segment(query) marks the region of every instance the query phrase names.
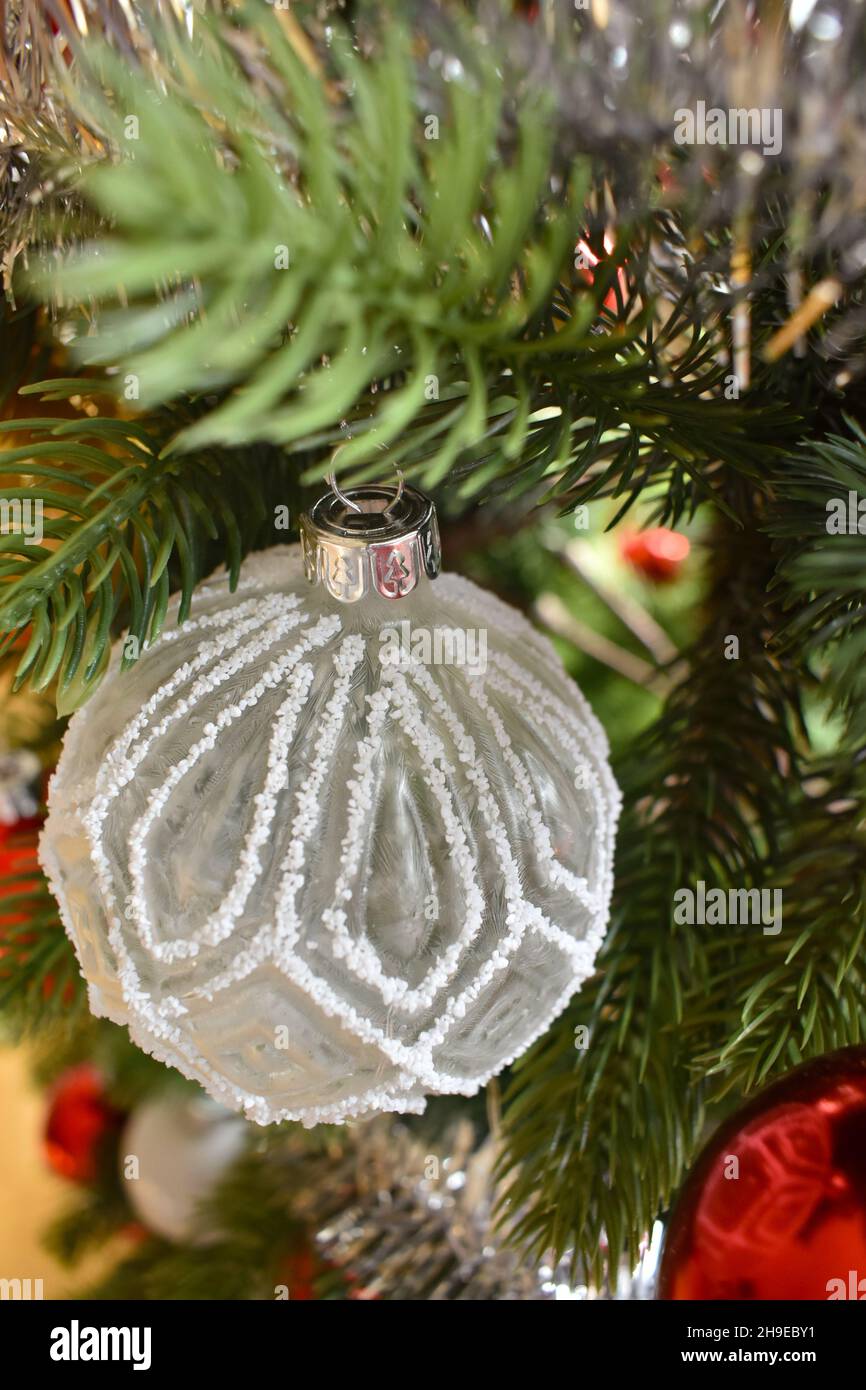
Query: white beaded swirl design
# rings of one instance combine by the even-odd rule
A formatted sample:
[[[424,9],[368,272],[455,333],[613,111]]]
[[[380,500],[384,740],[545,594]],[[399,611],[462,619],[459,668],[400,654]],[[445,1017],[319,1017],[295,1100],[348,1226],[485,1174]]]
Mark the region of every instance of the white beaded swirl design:
[[[379,661],[381,610],[345,609],[304,583],[297,548],[280,547],[248,560],[234,596],[220,574],[199,588],[188,623],[171,627],[128,675],[113,674],[72,722],[51,791],[41,856],[89,985],[91,1009],[127,1025],[138,1045],[202,1083],[213,1096],[258,1121],[338,1122],[374,1110],[419,1110],[428,1092],[471,1094],[538,1037],[591,971],[607,920],[619,794],[608,767],[605,735],[545,641],[515,612],[459,577],[444,575],[400,606],[414,620],[487,629],[490,656],[484,673]],[[398,865],[406,884],[389,880],[382,860]]]

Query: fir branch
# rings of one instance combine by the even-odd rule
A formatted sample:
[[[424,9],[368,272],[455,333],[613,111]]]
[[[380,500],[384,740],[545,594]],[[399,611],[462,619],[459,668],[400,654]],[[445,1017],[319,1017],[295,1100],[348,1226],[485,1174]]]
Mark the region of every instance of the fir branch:
[[[16,643],[24,647],[16,671],[17,686],[27,679],[38,691],[58,681],[58,709],[67,713],[87,698],[104,673],[111,636],[120,620],[125,620],[131,641],[123,652],[124,669],[160,634],[172,586],[180,589],[179,621],[186,619],[196,582],[211,568],[212,543],[220,542],[234,587],[243,554],[253,545],[267,517],[262,471],[257,458],[239,459],[204,450],[193,459],[165,458],[162,447],[181,419],[192,419],[188,406],[146,421],[97,416],[61,421],[48,417],[9,421],[5,427],[6,435],[25,435],[26,443],[0,451],[5,506],[21,508],[22,524],[0,538],[0,627],[5,632],[4,651]],[[99,383],[72,380],[36,383],[25,389],[52,398],[89,395]],[[38,515],[45,534],[33,545],[26,535]]]
[[[724,1041],[695,1059],[695,1066],[712,1079],[716,1097],[746,1092],[806,1058],[861,1042],[866,1032],[866,964],[863,947],[866,931],[866,841],[862,832],[866,787],[863,759],[853,767],[846,759],[814,764],[799,793],[791,797],[780,833],[785,840],[766,868],[766,881],[781,894],[783,917],[778,934],[762,935],[760,949],[740,950],[727,970],[716,970],[712,989],[694,1001],[689,1026],[698,1030],[713,1015],[721,1021],[716,1030]]]
[[[63,97],[65,81],[83,46],[98,37],[123,55],[125,60],[148,66],[155,61],[148,28],[156,12],[163,27],[193,24],[195,11],[179,6],[175,0],[123,0],[86,0],[86,4],[68,4],[66,0],[14,0],[0,7],[0,275],[8,300],[13,301],[12,285],[19,256],[26,266],[29,250],[44,246],[47,208],[53,220],[74,219],[79,236],[99,228],[69,185],[89,160],[103,156],[99,141],[87,127],[76,120]],[[222,0],[203,0],[213,10],[223,10]]]
[[[543,323],[543,308],[584,217],[585,180],[578,171],[552,206],[548,190],[550,142],[543,96],[525,104],[518,116],[519,140],[512,163],[499,162],[502,90],[491,62],[479,68],[475,84],[457,85],[437,138],[425,140],[425,117],[414,108],[406,34],[394,26],[381,58],[361,64],[345,38],[333,46],[337,75],[352,97],[336,112],[318,76],[299,58],[273,17],[255,10],[255,36],[267,51],[277,92],[255,102],[231,43],[215,28],[208,43],[171,50],[186,79],[162,97],[105,52],[98,77],[116,93],[111,107],[92,88],[86,95],[123,158],[87,173],[83,184],[113,225],[112,236],[94,252],[60,268],[54,282],[69,299],[92,296],[107,306],[122,283],[124,307],[100,316],[101,331],[80,345],[90,361],[127,361],[148,408],[180,393],[242,387],[179,438],[181,448],[259,439],[296,447],[339,425],[368,390],[393,380],[369,418],[353,420],[340,452],[342,468],[370,462],[384,446],[402,460],[400,440],[432,394],[444,403],[425,417],[423,436],[432,442],[436,459],[422,470],[428,486],[445,474],[453,460],[482,434],[489,415],[489,376],[511,373],[518,403],[505,444],[508,457],[519,456],[525,435],[532,365],[545,355],[564,358],[580,343],[590,366],[613,353],[617,344],[589,336],[596,297],[587,291],[566,326]],[[156,283],[180,285],[168,299],[153,301]],[[287,153],[297,170],[291,182],[283,170]],[[137,121],[136,140],[123,139],[130,120]]]
[[[727,375],[719,329],[698,330],[689,292],[680,293],[660,324],[652,316],[654,245],[660,226],[652,213],[620,226],[617,248],[604,250],[590,285],[572,266],[576,243],[596,224],[587,166],[578,159],[560,171],[552,148],[556,121],[542,90],[507,102],[495,63],[483,51],[460,81],[449,82],[439,114],[427,114],[403,27],[391,26],[373,56],[361,63],[343,35],[330,47],[331,83],[303,60],[273,17],[253,8],[237,29],[203,28],[196,43],[160,34],[163,92],[104,52],[87,87],[80,66],[71,99],[116,151],[115,161],[86,171],[82,183],[112,231],[40,281],[73,304],[92,297],[100,311],[77,348],[85,360],[116,364],[134,375],[146,408],[188,392],[218,392],[216,406],[172,441],[178,450],[259,439],[316,456],[305,477],[321,477],[333,463],[357,480],[382,470],[382,455],[431,488],[456,465],[461,495],[541,486],[569,506],[576,496],[634,495],[649,482],[666,482],[668,518],[706,498],[717,461],[757,478],[792,423],[792,414],[719,399]]]
[[[866,483],[866,438],[851,421],[852,435],[806,445],[762,478],[762,498],[728,487],[726,500],[740,518],[756,506],[761,527],[777,540],[774,560],[754,530],[727,555],[716,540],[717,611],[692,659],[691,677],[673,695],[640,760],[623,769],[627,808],[618,854],[615,916],[595,979],[533,1053],[518,1064],[506,1116],[510,1206],[535,1198],[519,1233],[536,1250],[550,1240],[600,1263],[599,1243],[606,1234],[613,1260],[621,1248],[631,1251],[674,1189],[700,1136],[704,1107],[746,1092],[802,1058],[862,1040],[866,1018],[866,974],[861,957],[866,928],[866,849],[863,838],[863,586],[866,552],[856,506]],[[782,893],[784,929],[771,933],[730,924],[721,931],[671,925],[673,892],[700,877],[726,889],[767,886]],[[826,698],[847,717],[841,747],[833,759],[811,759],[799,702],[819,667],[824,673]],[[855,499],[853,531],[836,535],[827,520],[840,505],[851,525],[850,491]],[[740,660],[726,662],[720,657],[725,632],[739,637]],[[575,1053],[571,1032],[579,1023],[589,1028],[589,1049]]]
[[[772,851],[787,792],[778,768],[796,763],[799,717],[796,671],[767,653],[767,615],[753,600],[769,573],[766,552],[753,530],[743,538],[727,525],[718,530],[714,545],[718,577],[706,631],[690,657],[689,675],[675,688],[659,721],[620,771],[627,807],[619,837],[614,912],[597,973],[538,1046],[517,1063],[505,1110],[506,1147],[500,1169],[507,1178],[506,1210],[528,1206],[516,1233],[536,1255],[549,1245],[602,1274],[605,1241],[611,1268],[625,1251],[635,1258],[639,1241],[680,1180],[700,1135],[706,1094],[694,1075],[695,1057],[705,1052],[718,1020],[706,1019],[701,1029],[689,1027],[689,1004],[731,967],[744,942],[710,927],[677,925],[673,919],[674,892],[704,879],[720,886],[747,887],[761,882],[761,866]],[[725,660],[725,639],[732,632],[740,639],[740,660]],[[742,517],[747,494],[727,496]],[[575,1046],[577,1027],[588,1029],[588,1047]]]
[[[866,681],[863,658],[866,641],[866,521],[860,531],[860,501],[866,510],[866,434],[849,418],[850,433],[805,444],[774,477],[776,501],[766,529],[775,540],[778,559],[774,590],[786,616],[771,645],[820,675],[819,690],[830,712],[842,717],[837,749],[831,757],[817,758],[804,768],[779,816],[775,851],[766,867],[766,880],[783,895],[784,931],[764,938],[762,951],[739,952],[733,969],[717,976],[701,1008],[725,1018],[721,1042],[697,1061],[715,1080],[719,1095],[734,1087],[746,1091],[800,1059],[860,1041],[866,1031],[866,970],[862,948],[866,932],[866,840],[862,826],[866,799]]]
[[[326,1213],[338,1210],[353,1192],[344,1167],[349,1149],[347,1132],[337,1135],[330,1127],[321,1126],[311,1135],[304,1134],[298,1126],[287,1126],[270,1131],[232,1167],[215,1192],[200,1207],[197,1229],[211,1233],[206,1245],[191,1241],[177,1246],[152,1236],[85,1293],[85,1297],[101,1299],[275,1299],[277,1286],[286,1281],[286,1263],[308,1234],[305,1219],[312,1204],[324,1220]],[[85,1211],[69,1217],[71,1230],[80,1230]]]
[[[110,1144],[110,1156],[114,1163],[114,1173],[102,1173],[100,1180],[87,1188],[76,1204],[56,1218],[45,1232],[42,1238],[45,1249],[64,1265],[73,1267],[92,1251],[99,1249],[129,1226],[132,1218],[117,1173],[116,1144]]]
[[[846,417],[849,433],[807,443],[778,470],[774,480],[779,502],[767,532],[776,539],[779,556],[776,584],[784,599],[788,617],[776,640],[780,651],[802,648],[824,666],[823,681],[832,706],[845,714],[848,740],[857,749],[866,741],[866,587],[866,433],[852,418]]]

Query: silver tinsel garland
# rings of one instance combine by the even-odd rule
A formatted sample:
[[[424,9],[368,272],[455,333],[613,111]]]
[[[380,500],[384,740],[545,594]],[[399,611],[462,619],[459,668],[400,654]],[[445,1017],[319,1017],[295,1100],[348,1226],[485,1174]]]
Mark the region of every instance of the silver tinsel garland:
[[[307,1213],[318,1228],[314,1243],[324,1260],[343,1271],[356,1299],[448,1301],[454,1300],[533,1301],[652,1298],[661,1231],[654,1232],[636,1269],[623,1265],[612,1281],[598,1285],[575,1271],[569,1253],[558,1259],[531,1260],[508,1240],[517,1225],[517,1216],[496,1220],[497,1191],[492,1175],[496,1148],[491,1138],[476,1148],[471,1124],[459,1122],[433,1150],[401,1124],[377,1120],[357,1128],[353,1149],[344,1158],[338,1179],[327,1187],[332,1192],[347,1184],[354,1194],[347,1204],[321,1224],[317,1218],[320,1203],[328,1199],[319,1189],[306,1197]]]

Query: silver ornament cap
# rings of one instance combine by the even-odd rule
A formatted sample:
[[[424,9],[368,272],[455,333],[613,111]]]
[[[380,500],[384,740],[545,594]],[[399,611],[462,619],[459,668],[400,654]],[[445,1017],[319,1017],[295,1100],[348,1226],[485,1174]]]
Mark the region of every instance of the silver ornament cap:
[[[331,481],[332,490],[320,498],[300,520],[300,534],[306,578],[312,583],[322,584],[331,596],[342,603],[356,603],[372,592],[390,600],[401,599],[413,591],[422,577],[436,578],[441,566],[441,546],[434,504],[426,495],[403,483],[402,477],[397,487],[369,484],[341,490]]]

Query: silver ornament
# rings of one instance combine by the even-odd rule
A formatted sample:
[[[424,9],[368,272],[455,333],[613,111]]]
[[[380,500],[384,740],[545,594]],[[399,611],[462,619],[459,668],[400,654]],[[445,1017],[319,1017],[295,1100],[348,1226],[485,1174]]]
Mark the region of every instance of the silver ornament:
[[[241,1118],[204,1097],[197,1099],[158,1097],[143,1104],[134,1111],[123,1132],[120,1147],[120,1169],[133,1210],[149,1230],[173,1242],[206,1245],[219,1234],[203,1227],[199,1211],[244,1150],[249,1132]]]
[[[346,1272],[349,1297],[356,1300],[495,1301],[627,1301],[652,1299],[661,1240],[660,1222],[643,1245],[636,1267],[625,1259],[597,1283],[567,1249],[558,1259],[551,1251],[538,1260],[523,1248],[518,1236],[526,1208],[498,1205],[508,1184],[495,1182],[498,1143],[492,1134],[479,1145],[471,1124],[464,1120],[448,1128],[431,1151],[428,1141],[407,1131],[403,1123],[379,1118],[357,1126],[343,1156],[328,1168],[289,1137],[286,1148],[298,1151],[295,1166],[305,1174],[309,1190],[295,1190],[292,1209],[315,1229],[315,1245],[327,1264]],[[334,1211],[334,1193],[348,1194],[345,1205]]]
[[[20,820],[35,816],[38,810],[40,797],[39,786],[42,769],[39,758],[29,749],[0,750],[0,826],[16,826]]]
[[[543,1032],[592,969],[608,917],[619,793],[609,769],[605,734],[545,640],[516,612],[457,575],[428,578],[438,569],[438,537],[428,503],[411,489],[360,488],[304,525],[306,572],[333,582],[309,585],[299,547],[277,547],[248,559],[235,594],[220,571],[196,591],[190,620],[178,627],[174,601],[162,636],[122,675],[116,648],[109,673],[89,704],[72,719],[51,789],[40,853],[88,984],[91,1010],[125,1025],[139,1046],[201,1083],[214,1098],[258,1121],[337,1122],[372,1111],[421,1111],[426,1093],[472,1094]],[[324,552],[351,536],[353,603],[336,599],[340,570]]]

